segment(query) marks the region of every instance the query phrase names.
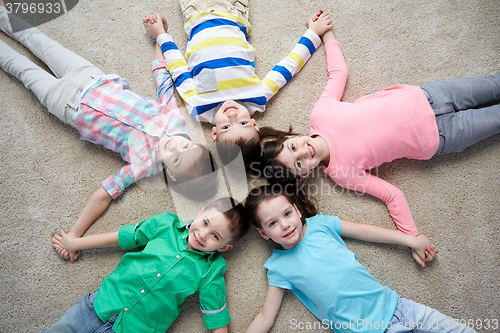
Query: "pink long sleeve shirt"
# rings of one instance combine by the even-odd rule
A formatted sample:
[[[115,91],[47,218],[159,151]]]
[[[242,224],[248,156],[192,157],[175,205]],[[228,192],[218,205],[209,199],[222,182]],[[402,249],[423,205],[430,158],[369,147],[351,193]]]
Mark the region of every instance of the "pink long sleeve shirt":
[[[335,39],[325,44],[329,79],[324,92],[313,109],[310,120],[310,137],[320,136],[327,141],[330,151],[330,160],[328,164],[323,165],[323,170],[338,184],[348,189],[370,194],[384,201],[399,230],[405,234],[419,235],[407,202],[401,190],[367,171],[372,168],[402,157],[425,160],[431,158],[437,150],[439,143],[439,135],[434,113],[425,95],[419,86],[397,85],[379,92],[361,98],[352,103],[341,102],[347,79],[348,72],[339,44]]]

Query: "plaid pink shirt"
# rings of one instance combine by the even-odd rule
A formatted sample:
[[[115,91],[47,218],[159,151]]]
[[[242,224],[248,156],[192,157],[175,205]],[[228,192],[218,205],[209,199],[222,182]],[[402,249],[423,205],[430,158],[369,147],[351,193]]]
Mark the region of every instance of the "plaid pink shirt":
[[[140,179],[159,173],[164,168],[159,152],[158,143],[164,136],[183,135],[188,136],[186,123],[175,101],[171,76],[166,67],[165,61],[155,60],[153,64],[153,72],[157,91],[158,101],[151,100],[130,91],[128,83],[122,78],[116,75],[107,75],[100,78],[89,87],[82,95],[78,111],[74,114],[73,119],[83,139],[102,145],[121,154],[124,160],[129,163],[115,174],[102,182],[102,186],[112,198],[116,198],[130,185]]]

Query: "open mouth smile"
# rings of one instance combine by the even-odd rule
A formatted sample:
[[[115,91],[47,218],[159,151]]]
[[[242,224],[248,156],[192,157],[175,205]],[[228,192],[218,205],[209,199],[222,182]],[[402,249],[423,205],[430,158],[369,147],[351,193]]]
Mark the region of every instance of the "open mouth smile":
[[[290,237],[293,233],[294,235],[294,233],[296,229],[295,227],[294,229],[289,232],[283,236],[285,238]]]
[[[204,245],[198,240],[197,236],[193,233],[193,238],[195,243],[198,245],[202,247],[204,247]]]
[[[313,146],[309,144],[307,144],[309,151],[311,155],[311,158],[314,158],[315,154],[315,150]]]

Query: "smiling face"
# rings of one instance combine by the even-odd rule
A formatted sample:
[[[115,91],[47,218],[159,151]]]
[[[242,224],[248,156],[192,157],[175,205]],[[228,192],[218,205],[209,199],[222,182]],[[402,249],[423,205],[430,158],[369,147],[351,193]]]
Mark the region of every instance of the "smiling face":
[[[294,136],[283,142],[283,150],[278,154],[277,159],[291,170],[295,175],[305,177],[311,173],[311,170],[318,166],[323,161],[321,160],[329,159],[329,151],[327,146],[325,150],[324,140],[320,137],[312,138],[308,136]]]
[[[230,244],[232,236],[230,229],[229,230],[230,223],[229,219],[215,208],[210,208],[206,210],[202,209],[195,218],[189,228],[189,233],[187,245],[190,250],[211,252],[217,250],[220,252],[225,251],[233,247]]]
[[[188,170],[192,163],[199,159],[203,153],[201,148],[190,140],[182,136],[173,136],[161,139],[159,145],[160,155],[171,177],[175,180],[175,173]],[[200,148],[198,149],[192,149],[194,148]]]
[[[221,142],[235,142],[238,138],[243,138],[248,141],[254,138],[258,138],[258,127],[256,121],[250,117],[250,114],[247,108],[240,104],[229,99],[228,101],[224,102],[217,112],[215,118],[215,125],[212,130],[212,139],[215,143],[216,139]]]
[[[261,224],[261,228],[257,228],[260,234],[266,239],[271,239],[282,246],[286,250],[291,249],[298,245],[305,234],[306,226],[302,224],[301,215],[296,206],[291,204],[285,196],[279,194],[279,196],[271,198],[259,204],[256,213],[256,215]]]

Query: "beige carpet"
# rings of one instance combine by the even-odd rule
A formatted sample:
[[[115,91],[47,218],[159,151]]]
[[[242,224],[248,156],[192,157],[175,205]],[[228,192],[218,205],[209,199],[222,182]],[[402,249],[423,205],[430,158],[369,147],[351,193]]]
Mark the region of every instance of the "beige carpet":
[[[92,143],[81,141],[77,132],[47,113],[34,96],[12,77],[0,71],[1,206],[0,249],[1,311],[0,332],[37,332],[48,328],[71,306],[86,293],[96,290],[104,278],[115,268],[123,253],[120,249],[87,250],[74,265],[59,258],[50,246],[51,235],[61,228],[70,229],[99,183],[124,165],[120,156]],[[260,79],[290,51],[304,31],[306,19],[320,8],[330,12],[334,22],[334,32],[342,47],[350,74],[343,100],[350,101],[398,83],[419,85],[438,79],[495,74],[500,71],[500,6],[498,0],[372,0],[307,1],[303,0],[250,0],[251,42],[257,50],[256,69]],[[439,245],[440,253],[425,270],[416,264],[407,248],[347,240],[347,244],[374,277],[403,296],[437,309],[455,318],[481,323],[500,319],[499,219],[500,209],[500,139],[497,135],[463,152],[426,161],[400,160],[380,167],[377,174],[400,188],[405,193],[419,230]],[[181,50],[186,44],[179,6],[176,0],[160,1],[86,0],[63,16],[39,27],[46,34],[98,66],[105,72],[119,74],[129,81],[135,92],[151,97],[156,96],[150,68],[154,53],[153,43],[147,38],[141,23],[141,15],[158,10],[168,18],[170,32]],[[263,266],[273,247],[253,231],[224,256],[227,260],[227,301],[232,317],[229,327],[232,332],[242,332],[261,308],[267,291],[266,273]],[[320,47],[300,73],[271,101],[265,114],[256,117],[259,124],[286,129],[291,122],[297,131],[307,134],[309,113],[326,84],[324,49]],[[177,211],[183,216],[192,208],[182,200],[174,199],[160,178],[134,185],[113,203],[101,218],[88,230],[88,234],[118,230],[120,225],[137,222],[164,211]],[[351,221],[395,228],[382,201],[346,192],[327,179],[319,178],[311,182],[320,188],[318,197],[321,211]],[[292,293],[287,293],[272,332],[307,331],[332,331],[324,328],[293,330],[293,323],[320,324]],[[168,332],[204,332],[197,296],[186,301],[183,311]],[[1,39],[23,54],[30,53],[0,32]],[[249,186],[262,183],[260,179],[250,179]],[[198,126],[189,119],[193,133]],[[202,128],[208,134],[209,126]]]

